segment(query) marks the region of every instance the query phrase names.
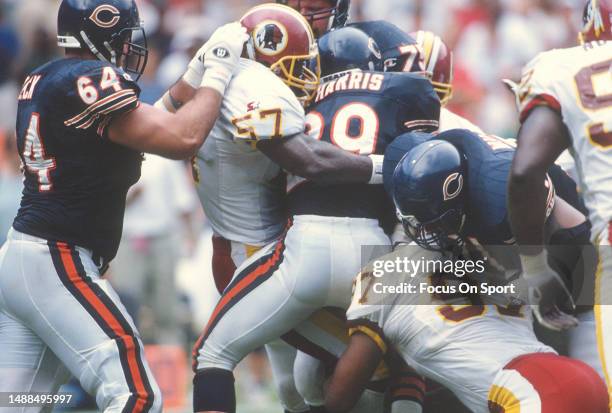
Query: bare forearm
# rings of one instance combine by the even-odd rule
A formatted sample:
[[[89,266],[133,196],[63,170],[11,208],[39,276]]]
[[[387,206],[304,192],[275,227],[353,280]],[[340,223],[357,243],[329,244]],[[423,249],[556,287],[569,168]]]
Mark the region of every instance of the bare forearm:
[[[521,176],[512,175],[509,184],[509,212],[512,232],[518,244],[522,246],[523,253],[530,254],[535,254],[540,252],[541,248],[536,247],[543,245],[544,239],[544,228],[546,204],[545,174],[537,173],[528,174]]]
[[[343,413],[351,410],[358,401],[382,358],[382,353],[370,338],[358,333],[351,337],[348,348],[337,363],[332,376],[326,389],[325,402],[325,408],[330,413]]]
[[[174,114],[158,108],[143,104],[131,112],[113,121],[109,127],[109,137],[113,142],[124,145],[138,151],[155,154],[172,159],[186,159],[196,154],[198,150],[210,132],[219,114],[222,97],[218,92],[208,88],[202,88],[197,91],[192,99]]]
[[[305,172],[306,178],[315,182],[326,184],[359,183],[366,183],[371,179],[373,165],[370,157],[351,154],[330,145],[317,145],[314,149],[314,156],[316,160]]]
[[[170,126],[173,130],[175,134],[182,138],[191,149],[187,157],[193,156],[205,141],[213,127],[219,115],[223,96],[217,92],[209,88],[200,88],[196,92],[192,99],[177,111]]]
[[[318,183],[329,184],[356,183],[368,183],[371,179],[374,166],[372,161],[369,157],[356,155],[345,151],[331,144],[315,140],[305,135],[298,135],[279,141],[270,140],[258,142],[258,149],[288,172]]]
[[[162,97],[155,105],[156,106],[171,113],[175,113],[195,96],[197,89],[193,88],[182,78],[174,84]]]

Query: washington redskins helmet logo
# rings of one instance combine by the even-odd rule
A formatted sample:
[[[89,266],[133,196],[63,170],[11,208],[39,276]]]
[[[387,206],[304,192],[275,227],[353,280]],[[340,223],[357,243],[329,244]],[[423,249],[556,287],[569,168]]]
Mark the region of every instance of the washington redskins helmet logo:
[[[447,177],[443,185],[443,191],[444,201],[448,201],[458,197],[461,192],[463,188],[463,176],[459,173],[453,173]]]
[[[93,22],[100,27],[105,28],[110,28],[114,26],[119,22],[121,14],[117,8],[108,4],[104,4],[97,7],[93,12],[89,18]]]
[[[257,51],[267,56],[272,56],[280,53],[284,51],[288,44],[288,35],[287,30],[283,25],[276,21],[268,20],[269,21],[264,21],[257,26],[254,31],[254,44]]]

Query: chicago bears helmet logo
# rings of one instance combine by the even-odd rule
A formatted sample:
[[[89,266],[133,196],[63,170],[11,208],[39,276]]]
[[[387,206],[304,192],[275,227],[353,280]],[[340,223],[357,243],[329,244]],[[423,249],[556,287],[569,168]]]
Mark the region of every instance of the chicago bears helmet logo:
[[[370,37],[368,40],[368,47],[377,59],[382,59],[382,54],[378,46],[375,42],[373,38]]]
[[[117,8],[108,4],[104,4],[97,7],[93,12],[89,18],[93,22],[100,27],[105,28],[110,28],[114,26],[119,22],[121,14]]]
[[[448,201],[454,199],[459,196],[463,188],[463,176],[459,173],[453,173],[447,177],[443,185],[443,193],[444,201]]]
[[[286,28],[280,23],[273,21],[263,21],[254,31],[254,44],[258,52],[268,56],[272,56],[280,53],[287,47],[288,41],[288,36]]]

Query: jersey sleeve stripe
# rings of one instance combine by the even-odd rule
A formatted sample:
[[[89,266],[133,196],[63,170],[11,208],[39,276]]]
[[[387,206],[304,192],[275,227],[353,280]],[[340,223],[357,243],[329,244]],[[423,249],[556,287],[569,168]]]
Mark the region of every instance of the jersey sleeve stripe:
[[[425,129],[430,130],[434,130],[439,128],[439,122],[435,120],[415,120],[409,121],[404,123],[404,126],[410,131]]]
[[[66,126],[72,126],[81,122],[82,122],[89,117],[96,114],[101,108],[110,103],[123,98],[135,96],[135,92],[131,89],[127,89],[115,93],[91,105],[81,113],[72,118],[67,120],[64,122]]]
[[[539,94],[531,99],[527,105],[522,109],[520,116],[520,122],[523,123],[527,118],[531,112],[535,107],[542,106],[546,106],[559,113],[561,113],[561,106],[557,99],[551,95],[547,94]]]
[[[90,117],[88,121],[77,126],[74,126],[78,129],[86,129],[92,126],[92,125],[100,116],[109,114],[112,112],[117,111],[135,102],[138,102],[138,98],[135,96],[123,99],[119,102],[108,108],[100,111],[94,115]]]
[[[363,319],[356,320],[349,320],[347,324],[349,328],[349,337],[358,332],[364,334],[374,341],[374,342],[379,348],[383,354],[383,355],[387,353],[388,347],[387,342],[381,329],[371,321]]]
[[[113,116],[106,116],[102,121],[99,126],[97,130],[97,134],[102,137],[105,137],[106,129],[112,120],[113,120]],[[133,106],[126,110],[120,113],[128,113],[138,107],[140,103],[136,97],[132,102],[127,102],[119,108],[113,110],[116,111],[123,108],[127,106]],[[134,101],[135,105],[131,105]]]

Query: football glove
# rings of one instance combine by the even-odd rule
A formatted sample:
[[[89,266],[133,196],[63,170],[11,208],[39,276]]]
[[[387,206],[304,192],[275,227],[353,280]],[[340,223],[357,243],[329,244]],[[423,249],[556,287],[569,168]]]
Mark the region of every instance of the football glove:
[[[223,26],[217,29],[210,38],[198,51],[189,64],[188,69],[183,78],[188,84],[194,88],[203,87],[210,87],[224,95],[225,90],[231,79],[233,73],[238,64],[244,45],[249,37],[244,27],[239,22],[234,22]]]
[[[572,310],[576,308],[571,294],[563,282],[560,276],[548,265],[546,249],[539,254],[533,256],[521,255],[521,260],[524,277],[527,282],[529,300],[535,317],[542,326],[555,331],[562,331],[576,326],[579,322],[576,318],[561,309],[568,307]]]

